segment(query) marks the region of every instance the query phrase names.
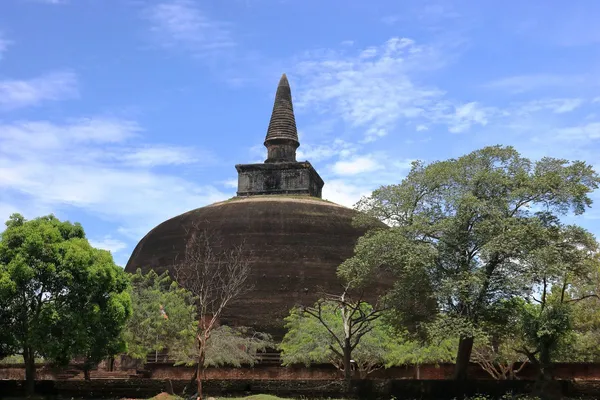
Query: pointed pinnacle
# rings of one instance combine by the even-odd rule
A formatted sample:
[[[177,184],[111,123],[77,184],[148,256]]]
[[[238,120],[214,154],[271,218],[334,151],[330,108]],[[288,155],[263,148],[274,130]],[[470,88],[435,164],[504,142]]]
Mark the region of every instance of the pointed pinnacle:
[[[284,73],[279,82],[276,94],[272,113],[265,141],[265,146],[270,140],[277,139],[289,139],[298,142],[298,138],[293,106],[290,86],[286,74]]]

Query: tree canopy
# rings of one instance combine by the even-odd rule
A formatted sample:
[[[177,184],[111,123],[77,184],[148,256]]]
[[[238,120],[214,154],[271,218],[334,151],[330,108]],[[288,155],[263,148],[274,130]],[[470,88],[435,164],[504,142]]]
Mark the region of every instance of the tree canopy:
[[[0,236],[0,301],[3,351],[8,354],[22,354],[26,365],[26,378],[31,392],[35,375],[34,356],[39,355],[57,362],[64,362],[76,355],[83,356],[90,360],[96,360],[105,355],[113,354],[122,348],[118,339],[120,330],[131,311],[130,299],[126,291],[128,284],[123,270],[115,265],[109,252],[93,248],[86,239],[84,231],[80,224],[60,221],[52,215],[38,218],[28,221],[19,214],[13,214],[6,223],[7,228]]]
[[[148,354],[161,352],[166,349],[173,354],[180,352],[182,348],[193,347],[197,322],[193,295],[170,279],[167,272],[159,275],[152,270],[144,275],[139,268],[130,278],[131,284],[132,316],[129,320],[123,333],[123,337],[127,343],[127,354],[133,358],[145,361]]]
[[[543,220],[549,215],[582,214],[591,204],[590,192],[597,188],[600,180],[593,168],[584,162],[545,158],[535,162],[523,157],[512,147],[492,146],[475,151],[459,158],[430,163],[414,162],[408,175],[400,184],[381,187],[358,203],[357,208],[368,218],[375,217],[388,224],[391,228],[370,231],[358,241],[354,256],[340,266],[339,273],[344,280],[360,285],[366,282],[380,269],[387,269],[397,276],[395,290],[390,297],[395,303],[399,322],[416,329],[435,318],[437,312],[453,316],[462,330],[466,325],[476,326],[499,313],[494,310],[504,301],[524,294],[531,282],[528,267],[522,260],[544,244],[547,227]],[[467,365],[472,351],[474,337],[463,330],[458,344],[456,378],[465,378]],[[423,304],[413,312],[411,304]]]
[[[285,318],[287,332],[280,345],[283,365],[303,364],[307,366],[312,364],[327,363],[333,364],[338,369],[345,372],[344,357],[346,332],[344,320],[339,303],[335,301],[316,302],[314,309],[318,314],[313,315],[306,312],[305,308],[296,308],[292,309],[289,316]],[[351,348],[350,355],[359,373],[363,378],[372,371],[385,365],[388,361],[389,348],[395,341],[392,330],[382,323],[380,319],[376,318],[367,322],[360,331],[351,332],[349,344]],[[368,315],[372,307],[367,303],[361,303],[362,313],[356,315],[356,320],[361,320],[363,315]]]

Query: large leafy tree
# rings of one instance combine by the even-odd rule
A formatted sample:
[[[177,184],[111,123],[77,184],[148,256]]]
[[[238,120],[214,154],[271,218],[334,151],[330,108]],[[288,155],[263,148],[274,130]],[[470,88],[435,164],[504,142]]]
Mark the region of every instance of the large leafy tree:
[[[46,342],[44,353],[48,358],[62,364],[66,364],[75,357],[84,360],[82,365],[86,380],[90,380],[90,370],[102,360],[125,351],[126,344],[122,337],[124,327],[131,315],[131,305],[129,293],[129,281],[125,273],[114,264],[111,254],[107,251],[95,249],[91,252],[85,248],[80,253],[78,263],[91,265],[87,273],[72,281],[68,288],[72,296],[62,304],[57,304],[53,311],[54,315],[48,319],[47,329],[39,332],[39,340]],[[58,336],[64,339],[57,341],[53,339]]]
[[[555,217],[546,215],[542,216],[546,229],[542,246],[531,252],[523,261],[531,277],[531,289],[526,296],[528,303],[522,308],[522,328],[525,342],[519,351],[526,356],[532,364],[538,367],[540,388],[545,389],[544,383],[552,378],[552,362],[560,358],[561,347],[568,347],[569,338],[574,335],[574,312],[577,306],[599,299],[599,294],[596,287],[590,284],[599,270],[598,244],[592,234],[578,226],[564,225]]]
[[[25,363],[28,392],[33,392],[35,376],[35,356],[40,355],[51,360],[66,361],[70,356],[81,355],[95,360],[118,349],[113,339],[118,336],[118,331],[130,312],[130,300],[126,292],[127,284],[123,270],[116,266],[108,252],[94,248],[88,243],[81,225],[59,220],[51,215],[27,221],[20,214],[13,214],[6,223],[7,229],[0,235],[0,323],[5,351],[10,354],[22,354]],[[114,328],[115,332],[107,332]]]
[[[494,309],[503,301],[522,294],[529,282],[526,266],[518,262],[542,244],[545,227],[536,212],[541,210],[559,215],[570,213],[581,214],[593,203],[588,194],[599,186],[600,178],[591,167],[584,162],[545,158],[535,162],[523,157],[512,147],[493,146],[484,148],[458,158],[428,164],[415,162],[406,178],[399,184],[382,187],[360,201],[356,207],[368,218],[375,217],[388,224],[391,228],[371,231],[358,241],[354,256],[340,266],[339,275],[360,285],[369,280],[378,269],[389,269],[396,277],[396,305],[401,323],[403,319],[416,328],[427,321],[438,311],[454,317],[461,327],[468,325],[476,326],[495,314]],[[465,379],[475,337],[461,328],[457,352],[455,378]],[[426,305],[413,310],[410,304]]]
[[[144,275],[139,268],[130,278],[131,282],[132,316],[129,320],[123,333],[124,338],[127,343],[127,354],[131,357],[145,362],[148,355],[168,350],[170,355],[193,346],[197,324],[196,311],[193,298],[191,294],[171,280],[167,272],[160,275],[151,270]]]

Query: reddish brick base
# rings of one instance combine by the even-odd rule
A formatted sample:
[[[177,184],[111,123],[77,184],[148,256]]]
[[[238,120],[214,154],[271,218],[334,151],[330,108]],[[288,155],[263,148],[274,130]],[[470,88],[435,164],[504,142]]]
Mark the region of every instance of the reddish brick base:
[[[233,368],[209,368],[206,372],[206,379],[211,380],[335,380],[340,379],[340,374],[332,365],[315,365],[308,368],[303,366],[285,367],[274,365],[258,365],[253,367]],[[146,364],[141,371],[134,366],[120,363],[114,371],[108,371],[102,364],[98,369],[91,372],[91,379],[127,379],[135,376],[162,380],[182,380],[189,379],[193,374],[194,368],[163,363]],[[446,380],[452,378],[454,364],[442,364],[438,365],[426,364],[418,366],[395,367],[376,371],[369,375],[369,379],[382,380],[414,379],[421,380]],[[554,375],[557,380],[584,380],[589,381],[600,380],[600,364],[572,363],[568,364],[554,364]],[[38,365],[37,376],[39,380],[83,380],[83,373],[79,365],[72,365],[66,368],[55,368],[45,365]],[[0,380],[23,380],[25,376],[24,366],[20,364],[0,364]],[[491,377],[476,364],[471,364],[469,374],[472,379],[483,380],[491,380]],[[532,366],[528,365],[519,374],[520,379],[535,379],[536,371]]]
[[[259,393],[274,394],[285,397],[316,398],[353,398],[363,400],[389,399],[393,397],[399,400],[420,398],[442,400],[461,398],[465,395],[484,394],[497,398],[508,392],[515,394],[531,392],[534,383],[530,381],[494,381],[488,380],[470,381],[461,383],[445,380],[405,380],[373,380],[353,381],[348,389],[342,381],[304,380],[211,380],[204,383],[205,394],[209,396],[246,396]],[[45,397],[103,399],[117,399],[122,398],[145,399],[152,397],[168,388],[172,388],[176,394],[181,394],[188,381],[167,381],[152,379],[130,379],[126,380],[97,380],[89,382],[78,380],[54,381],[36,381],[36,393]],[[600,385],[595,381],[570,382],[566,381],[554,381],[552,392],[560,397],[583,399],[598,399],[600,394]],[[24,396],[24,381],[0,381],[0,395],[4,398],[15,397],[20,398]],[[187,395],[194,394],[188,387]]]

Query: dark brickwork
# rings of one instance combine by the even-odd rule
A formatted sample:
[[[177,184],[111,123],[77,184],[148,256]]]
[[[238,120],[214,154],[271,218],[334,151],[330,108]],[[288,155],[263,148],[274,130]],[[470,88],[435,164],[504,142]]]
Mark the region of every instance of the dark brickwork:
[[[279,195],[283,194],[304,195],[321,198],[324,182],[316,171],[308,161],[302,162],[296,162],[296,150],[300,144],[298,140],[297,131],[292,101],[291,90],[285,73],[279,82],[268,130],[264,144],[267,148],[268,157],[264,164],[251,164],[235,165],[238,172],[238,196],[267,195]]]
[[[348,389],[341,380],[304,381],[300,380],[250,380],[208,380],[203,383],[204,394],[208,396],[225,396],[244,397],[257,394],[270,394],[290,398],[335,399],[339,398],[369,400],[387,399],[409,400],[420,399],[443,400],[459,399],[466,395],[485,394],[499,400],[505,393],[520,394],[530,393],[533,389],[534,382],[517,380],[509,381],[470,381],[384,380],[379,381],[369,380],[353,381]],[[127,380],[79,381],[36,381],[35,392],[45,398],[108,399],[146,399],[172,389],[177,395],[185,392],[187,396],[193,393],[189,380],[172,380],[131,379]],[[576,399],[598,399],[600,395],[596,381],[554,381],[556,395]],[[0,382],[0,398],[25,398],[25,381],[6,380]]]
[[[288,162],[289,163],[266,164],[255,164],[235,165],[238,172],[238,196],[262,195],[275,194],[287,194],[306,195],[321,198],[322,194],[323,181],[316,171],[309,162]]]
[[[271,117],[264,145],[268,148],[272,145],[286,145],[293,149],[293,153],[284,152],[282,153],[269,151],[269,156],[267,162],[290,161],[295,161],[295,151],[299,144],[296,123],[293,108],[292,98],[290,86],[287,77],[283,74],[278,85]]]
[[[358,215],[357,211],[309,196],[269,196],[237,197],[227,201],[200,208],[167,220],[148,233],[136,246],[125,270],[134,274],[138,267],[145,273],[152,269],[159,273],[170,268],[178,257],[185,253],[186,242],[195,224],[201,227],[217,228],[222,239],[227,246],[244,243],[244,248],[251,263],[252,272],[248,282],[253,289],[225,310],[222,320],[222,324],[249,326],[281,338],[283,334],[284,318],[295,305],[311,305],[322,296],[321,292],[334,293],[339,291],[340,285],[336,272],[339,265],[353,254],[355,242],[370,228],[384,228],[383,224],[374,219],[371,226],[353,226],[353,219]],[[378,278],[373,287],[366,291],[369,303],[376,301],[378,295],[390,288],[389,279]]]

